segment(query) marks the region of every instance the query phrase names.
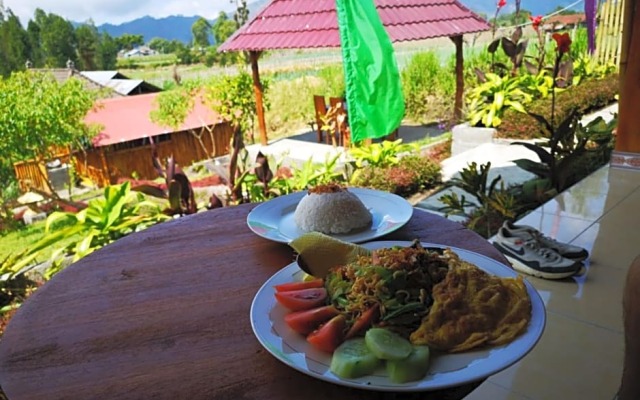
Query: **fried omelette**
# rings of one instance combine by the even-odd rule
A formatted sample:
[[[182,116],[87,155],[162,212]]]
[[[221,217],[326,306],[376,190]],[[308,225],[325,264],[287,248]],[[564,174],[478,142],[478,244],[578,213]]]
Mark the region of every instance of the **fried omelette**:
[[[428,315],[423,319],[419,328],[411,333],[410,340],[415,345],[427,345],[434,349],[449,352],[460,352],[487,345],[501,345],[511,341],[525,330],[531,318],[531,302],[522,277],[512,278],[502,278],[490,275],[472,264],[462,261],[451,251],[447,250],[452,258],[449,271],[445,279],[433,287],[433,304]]]

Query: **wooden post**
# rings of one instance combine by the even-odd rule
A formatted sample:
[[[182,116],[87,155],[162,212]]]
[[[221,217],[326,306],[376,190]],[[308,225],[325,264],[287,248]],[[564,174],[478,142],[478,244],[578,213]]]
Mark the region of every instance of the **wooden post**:
[[[640,113],[640,79],[640,52],[632,50],[640,48],[640,6],[637,0],[625,0],[623,35],[620,65],[620,89],[618,126],[615,150],[621,152],[640,153],[640,126],[637,122],[637,117]]]
[[[259,51],[250,51],[249,54],[251,66],[254,85],[254,89],[256,100],[256,108],[258,120],[258,124],[260,133],[260,140],[262,145],[268,145],[268,140],[266,130],[266,126],[263,102],[263,87],[260,80],[258,62],[261,52]]]
[[[463,45],[463,36],[461,35],[449,37],[454,42],[456,49],[456,62],[455,66],[456,76],[456,85],[455,100],[453,116],[453,123],[458,123],[462,119],[464,84],[464,68]]]

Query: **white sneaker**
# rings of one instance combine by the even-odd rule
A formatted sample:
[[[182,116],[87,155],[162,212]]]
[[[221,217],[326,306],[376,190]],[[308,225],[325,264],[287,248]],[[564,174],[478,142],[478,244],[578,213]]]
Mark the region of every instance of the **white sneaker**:
[[[512,263],[514,269],[529,275],[547,279],[562,279],[573,275],[580,271],[582,263],[561,256],[552,249],[541,246],[539,241],[530,233],[527,238],[524,232],[519,232],[518,236],[512,234],[505,228],[501,227],[494,239],[493,245]]]
[[[563,257],[576,261],[584,261],[589,255],[587,250],[581,247],[565,243],[560,242],[541,233],[541,232],[530,226],[524,225],[516,225],[509,221],[505,221],[502,227],[506,230],[513,236],[521,236],[528,237],[528,235],[532,235],[540,244],[542,246],[553,250]]]

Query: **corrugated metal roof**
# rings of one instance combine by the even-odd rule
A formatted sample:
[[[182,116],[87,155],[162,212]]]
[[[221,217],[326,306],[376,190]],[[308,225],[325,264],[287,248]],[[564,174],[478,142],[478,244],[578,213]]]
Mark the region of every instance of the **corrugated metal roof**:
[[[335,0],[273,0],[252,19],[220,46],[219,51],[233,51],[250,50],[255,51],[283,49],[333,47],[340,47],[340,42],[335,5]],[[489,24],[456,0],[374,0],[383,23],[390,37],[393,42],[420,40],[429,38],[453,36],[484,31],[490,29]]]
[[[157,107],[155,103],[158,93],[138,95],[108,99],[100,101],[97,107],[89,112],[83,121],[88,124],[98,124],[102,126],[100,133],[93,139],[93,144],[98,147],[135,140],[147,137],[151,137],[174,131],[173,129],[155,124],[150,118],[150,112]],[[183,123],[176,131],[196,129],[206,125],[212,125],[223,122],[221,117],[197,99],[192,110]]]
[[[106,85],[110,80],[114,78],[118,75],[118,71],[81,71],[80,74],[90,79],[103,85]]]

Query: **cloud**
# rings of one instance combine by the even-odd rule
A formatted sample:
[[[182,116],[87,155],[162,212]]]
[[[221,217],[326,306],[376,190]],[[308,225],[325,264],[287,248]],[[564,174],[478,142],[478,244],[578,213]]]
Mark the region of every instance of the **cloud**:
[[[4,0],[4,6],[12,10],[14,14],[18,16],[25,27],[34,14],[37,7],[48,13],[53,13],[75,22],[84,22],[91,19],[98,25],[106,23],[118,24],[148,15],[158,18],[173,15],[181,15],[188,16],[197,15],[212,19],[217,17],[220,11],[230,12],[235,6],[227,0],[202,1],[198,0],[85,0]]]

